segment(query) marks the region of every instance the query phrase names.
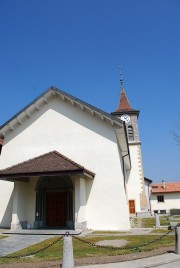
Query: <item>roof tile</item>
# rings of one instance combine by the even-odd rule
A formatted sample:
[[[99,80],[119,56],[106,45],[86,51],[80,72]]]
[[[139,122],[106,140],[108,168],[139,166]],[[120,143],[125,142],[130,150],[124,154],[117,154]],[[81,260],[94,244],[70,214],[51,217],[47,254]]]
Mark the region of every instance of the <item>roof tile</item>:
[[[124,111],[133,110],[131,107],[130,103],[126,95],[126,93],[124,89],[122,89],[120,94],[120,98],[118,108],[115,112],[119,112]]]
[[[165,188],[164,188],[162,183],[154,183],[150,185],[151,189],[151,192],[154,193],[165,193],[176,192],[180,192],[180,182],[172,182],[166,183],[165,181]]]

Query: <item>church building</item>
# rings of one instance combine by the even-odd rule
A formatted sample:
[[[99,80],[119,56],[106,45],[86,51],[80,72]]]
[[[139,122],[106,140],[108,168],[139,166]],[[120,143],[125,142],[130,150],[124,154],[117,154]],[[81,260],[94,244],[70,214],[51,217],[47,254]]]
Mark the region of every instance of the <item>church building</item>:
[[[130,216],[147,211],[141,150],[141,143],[139,138],[138,121],[139,111],[133,109],[128,100],[124,87],[121,87],[120,98],[117,110],[110,114],[99,109],[55,87],[51,87],[15,115],[0,127],[0,134],[4,136],[4,142],[0,158],[0,227],[6,227],[16,230],[29,227],[36,229],[69,229],[82,230],[86,229],[101,230],[130,230]]]

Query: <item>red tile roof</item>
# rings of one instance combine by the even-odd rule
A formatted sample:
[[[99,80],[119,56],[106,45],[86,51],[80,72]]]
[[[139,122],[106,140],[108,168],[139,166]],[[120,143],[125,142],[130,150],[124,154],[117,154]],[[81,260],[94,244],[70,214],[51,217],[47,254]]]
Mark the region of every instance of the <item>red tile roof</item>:
[[[155,193],[167,193],[176,192],[180,192],[180,182],[170,182],[166,183],[165,181],[165,188],[163,188],[163,184],[161,183],[154,183],[150,185],[152,194]]]
[[[124,89],[122,89],[120,94],[120,98],[118,108],[115,112],[127,111],[130,110],[130,111],[133,110],[130,105],[129,101],[126,95],[126,93]]]
[[[55,175],[61,173],[67,173],[65,174],[74,173],[86,173],[93,177],[96,175],[94,173],[86,169],[82,166],[73,161],[56,151],[53,151],[29,160],[10,167],[2,170],[0,170],[0,178],[7,178],[28,176],[43,175]]]

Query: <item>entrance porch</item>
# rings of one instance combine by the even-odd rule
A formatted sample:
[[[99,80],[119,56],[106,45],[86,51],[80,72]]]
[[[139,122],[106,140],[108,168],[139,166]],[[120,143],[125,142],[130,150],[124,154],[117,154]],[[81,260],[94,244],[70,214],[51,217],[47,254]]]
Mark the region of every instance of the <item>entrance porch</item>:
[[[94,177],[94,174],[83,167],[55,151],[45,154],[8,168],[4,170],[0,170],[0,179],[14,182],[13,201],[11,228],[11,230],[32,229],[68,229],[73,230],[86,229],[87,223],[86,206],[87,208],[87,199],[86,192],[87,182]]]

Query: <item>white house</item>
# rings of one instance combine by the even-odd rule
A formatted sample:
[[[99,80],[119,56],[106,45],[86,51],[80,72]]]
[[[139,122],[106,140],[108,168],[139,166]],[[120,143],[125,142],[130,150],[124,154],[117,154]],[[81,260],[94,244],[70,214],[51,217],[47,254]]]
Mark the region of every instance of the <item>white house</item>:
[[[150,185],[151,187],[151,199],[150,197],[151,202],[151,206],[152,212],[162,214],[169,213],[171,209],[180,209],[180,182],[168,182],[162,181],[162,183],[154,183]]]
[[[137,119],[140,112],[131,108],[124,89],[122,87],[118,109],[111,115],[54,87],[51,87],[1,126],[0,133],[5,136],[0,161],[0,226],[17,230],[25,227],[27,223],[33,228],[54,228],[116,230],[125,230],[130,228],[129,214],[147,210],[144,183],[144,178]]]

